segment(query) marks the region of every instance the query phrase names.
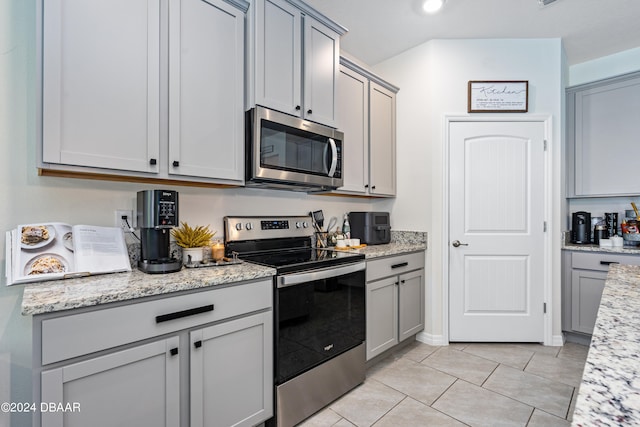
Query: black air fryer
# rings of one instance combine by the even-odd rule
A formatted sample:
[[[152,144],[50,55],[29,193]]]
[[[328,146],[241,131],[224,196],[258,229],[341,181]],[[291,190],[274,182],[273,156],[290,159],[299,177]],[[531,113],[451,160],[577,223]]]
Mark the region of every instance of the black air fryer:
[[[591,244],[591,214],[588,212],[581,211],[573,213],[572,218],[571,241],[572,243],[581,244]]]

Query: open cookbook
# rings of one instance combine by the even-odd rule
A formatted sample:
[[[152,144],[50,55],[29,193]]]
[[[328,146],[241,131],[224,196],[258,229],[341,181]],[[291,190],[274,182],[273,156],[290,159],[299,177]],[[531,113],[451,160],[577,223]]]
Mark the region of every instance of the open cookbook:
[[[131,271],[130,261],[122,229],[115,227],[106,227],[86,225],[71,225],[60,223],[23,224],[6,233],[6,269],[7,285],[76,277],[97,274],[125,271]]]

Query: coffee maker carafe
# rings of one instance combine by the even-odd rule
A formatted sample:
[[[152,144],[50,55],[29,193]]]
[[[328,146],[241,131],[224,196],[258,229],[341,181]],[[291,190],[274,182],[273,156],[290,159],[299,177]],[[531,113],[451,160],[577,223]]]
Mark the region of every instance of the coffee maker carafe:
[[[591,243],[591,214],[588,212],[581,211],[573,213],[572,219],[571,242],[579,244],[587,244]]]
[[[167,273],[179,271],[183,265],[178,259],[170,257],[170,231],[178,222],[178,195],[177,191],[161,190],[146,190],[137,192],[137,220],[141,236],[141,257],[137,268],[146,273]]]

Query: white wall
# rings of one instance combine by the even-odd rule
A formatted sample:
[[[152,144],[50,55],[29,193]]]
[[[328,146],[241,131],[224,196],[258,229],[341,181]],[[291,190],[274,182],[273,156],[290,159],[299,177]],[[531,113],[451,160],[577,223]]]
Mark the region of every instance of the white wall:
[[[444,123],[446,115],[465,115],[467,110],[467,84],[469,80],[529,80],[529,114],[550,115],[554,121],[550,144],[553,174],[552,187],[552,222],[559,225],[561,216],[561,188],[562,134],[561,129],[563,102],[563,51],[560,39],[488,40],[433,40],[374,66],[376,72],[401,87],[397,97],[398,147],[398,199],[389,203],[397,227],[417,229],[429,232],[429,249],[427,255],[427,317],[426,334],[436,342],[443,336],[443,314],[442,293],[446,285],[443,281],[443,244],[448,238],[447,230],[443,229],[445,212],[444,201]],[[554,243],[552,272],[554,293],[553,336],[560,336],[560,229],[551,227],[551,235]]]
[[[22,223],[50,221],[114,226],[114,209],[135,209],[136,191],[158,187],[150,185],[42,177],[38,176],[36,166],[36,114],[35,1],[15,0],[1,0],[0,5],[0,175],[2,179],[0,187],[0,232],[4,243],[4,233]],[[209,224],[222,237],[222,217],[228,215],[305,214],[312,210],[323,209],[327,220],[332,216],[338,216],[341,221],[344,212],[378,209],[379,201],[353,198],[316,196],[284,191],[242,189],[207,189],[191,187],[167,187],[180,191],[180,219],[191,224]],[[6,286],[4,274],[6,254],[4,244],[0,244],[0,373],[0,401],[31,402],[31,318],[20,315],[23,286]],[[7,414],[0,413],[0,425],[28,425],[29,414],[14,415],[10,422]]]
[[[640,70],[640,47],[628,50],[589,61],[583,63],[572,65],[569,69],[570,76],[568,85],[573,86],[591,82],[602,79],[607,78]]]

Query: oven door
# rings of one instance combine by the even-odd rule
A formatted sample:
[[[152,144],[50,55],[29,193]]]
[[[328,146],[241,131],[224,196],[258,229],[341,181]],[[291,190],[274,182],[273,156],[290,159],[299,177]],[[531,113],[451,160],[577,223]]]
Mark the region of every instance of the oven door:
[[[275,333],[276,355],[275,384],[279,385],[363,343],[365,338],[365,261],[329,268],[276,276],[275,303],[276,329]]]
[[[313,187],[332,189],[342,186],[342,146],[343,134],[334,129],[262,107],[256,107],[248,112],[247,122],[250,129],[246,132],[248,140],[247,153],[247,181],[249,185],[274,186],[290,186]]]

